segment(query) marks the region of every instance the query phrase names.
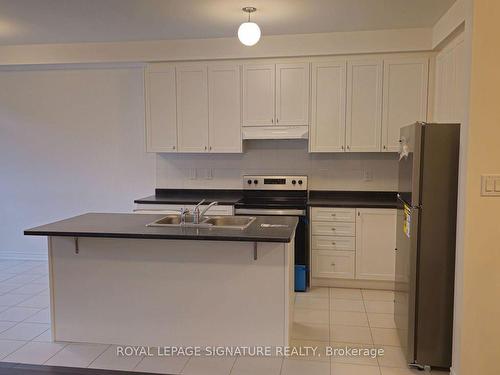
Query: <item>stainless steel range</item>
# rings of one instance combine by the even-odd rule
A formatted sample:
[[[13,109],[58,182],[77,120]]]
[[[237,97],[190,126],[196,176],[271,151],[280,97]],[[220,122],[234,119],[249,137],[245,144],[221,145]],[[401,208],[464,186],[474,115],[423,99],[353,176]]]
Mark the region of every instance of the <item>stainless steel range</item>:
[[[235,205],[235,215],[247,215],[296,216],[299,220],[295,237],[295,265],[304,265],[309,271],[309,250],[307,214],[307,176],[277,176],[247,175],[243,177],[243,193],[244,197]],[[305,280],[309,280],[308,276]]]

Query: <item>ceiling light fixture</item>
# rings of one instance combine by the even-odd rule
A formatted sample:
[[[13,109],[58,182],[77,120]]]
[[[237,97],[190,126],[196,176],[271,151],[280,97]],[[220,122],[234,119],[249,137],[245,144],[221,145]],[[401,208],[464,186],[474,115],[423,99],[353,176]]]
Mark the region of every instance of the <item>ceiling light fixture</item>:
[[[255,23],[250,21],[250,14],[258,10],[254,7],[245,7],[241,9],[248,14],[248,21],[243,23],[239,26],[238,33],[238,37],[241,43],[247,46],[252,46],[256,44],[260,39],[261,33],[259,26]]]

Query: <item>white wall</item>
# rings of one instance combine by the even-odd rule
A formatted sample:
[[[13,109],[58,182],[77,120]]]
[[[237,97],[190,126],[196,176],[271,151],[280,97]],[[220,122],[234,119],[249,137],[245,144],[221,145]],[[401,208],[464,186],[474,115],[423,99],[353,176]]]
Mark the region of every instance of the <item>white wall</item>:
[[[154,156],[144,152],[144,109],[142,68],[126,68],[113,69],[87,69],[0,71],[0,196],[2,200],[0,211],[0,257],[45,257],[46,239],[39,237],[26,237],[21,233],[26,228],[90,211],[128,211],[132,208],[134,199],[151,193],[154,187]]]
[[[397,191],[397,155],[392,153],[349,153],[307,154],[307,140],[260,140],[258,141],[244,141],[244,154],[188,154],[158,154],[156,164],[157,174],[156,187],[165,188],[216,188],[239,189],[242,185],[242,174],[303,174],[309,176],[310,189],[355,190],[374,190]],[[370,181],[364,181],[364,171],[370,172],[374,178]],[[213,179],[206,179],[208,169],[212,169]],[[191,179],[193,169],[196,170],[197,179]]]

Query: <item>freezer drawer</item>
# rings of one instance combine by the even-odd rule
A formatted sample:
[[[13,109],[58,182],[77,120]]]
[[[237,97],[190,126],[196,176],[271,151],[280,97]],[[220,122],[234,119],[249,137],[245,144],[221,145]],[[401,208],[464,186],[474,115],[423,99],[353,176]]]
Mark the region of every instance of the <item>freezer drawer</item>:
[[[311,216],[313,221],[343,222],[355,222],[355,208],[344,208],[322,207],[313,207],[311,211]]]
[[[351,251],[328,251],[312,250],[312,277],[323,278],[335,278],[354,279],[355,273],[355,253]]]
[[[312,222],[312,235],[349,236],[355,236],[355,223],[335,222]]]
[[[336,250],[345,251],[355,251],[355,237],[349,237],[327,236],[312,236],[312,250],[323,250],[332,251]]]

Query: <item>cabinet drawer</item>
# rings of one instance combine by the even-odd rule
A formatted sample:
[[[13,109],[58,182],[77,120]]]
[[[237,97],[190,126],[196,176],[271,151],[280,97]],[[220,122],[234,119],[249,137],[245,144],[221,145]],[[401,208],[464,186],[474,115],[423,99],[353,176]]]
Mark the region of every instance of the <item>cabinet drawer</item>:
[[[325,278],[337,278],[354,279],[355,267],[355,253],[350,251],[318,251],[312,250],[312,277]]]
[[[326,236],[312,236],[312,250],[332,250],[351,251],[355,251],[355,237],[348,237]]]
[[[355,223],[339,222],[314,222],[311,224],[312,228],[312,235],[343,236],[355,236]]]
[[[340,208],[318,207],[313,207],[311,216],[313,221],[343,222],[355,222],[355,208]]]

